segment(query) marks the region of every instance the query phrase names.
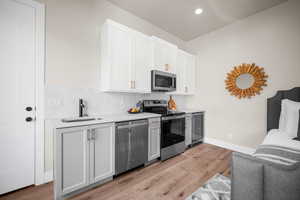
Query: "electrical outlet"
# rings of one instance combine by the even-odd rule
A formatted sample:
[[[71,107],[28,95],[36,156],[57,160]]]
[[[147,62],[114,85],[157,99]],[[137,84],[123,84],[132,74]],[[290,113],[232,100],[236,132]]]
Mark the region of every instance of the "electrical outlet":
[[[228,139],[232,140],[233,136],[232,133],[229,133],[228,135]]]
[[[49,107],[58,107],[62,105],[62,100],[53,98],[49,98],[51,99],[48,99],[47,103]]]
[[[123,96],[122,96],[120,100],[121,100],[120,103],[120,107],[124,107],[125,105],[125,100]]]

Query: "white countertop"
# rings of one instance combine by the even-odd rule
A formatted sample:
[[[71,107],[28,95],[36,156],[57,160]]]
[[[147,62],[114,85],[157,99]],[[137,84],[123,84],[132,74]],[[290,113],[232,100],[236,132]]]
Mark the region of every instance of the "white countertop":
[[[61,120],[57,120],[55,123],[55,127],[56,129],[67,128],[82,126],[93,125],[98,124],[111,123],[118,122],[135,120],[153,118],[157,117],[161,117],[161,115],[160,114],[148,113],[128,114],[129,113],[119,113],[121,114],[102,115],[93,116],[89,116],[89,117],[96,118],[96,120],[87,121],[75,122],[62,122]]]
[[[180,109],[180,111],[185,112],[187,114],[195,113],[200,112],[206,112],[204,110],[198,109],[192,109],[188,108],[186,109]]]

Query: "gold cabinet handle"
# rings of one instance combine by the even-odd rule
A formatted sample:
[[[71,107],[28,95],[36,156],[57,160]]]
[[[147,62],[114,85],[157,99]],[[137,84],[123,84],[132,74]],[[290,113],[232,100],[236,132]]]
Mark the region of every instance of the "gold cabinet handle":
[[[130,81],[130,89],[135,89],[136,88],[136,84],[135,81]]]
[[[168,71],[169,71],[169,64],[165,64],[165,70]]]
[[[87,141],[90,141],[91,139],[90,134],[90,130],[87,130]]]
[[[95,140],[96,139],[96,135],[95,130],[92,130],[91,133],[91,140]]]

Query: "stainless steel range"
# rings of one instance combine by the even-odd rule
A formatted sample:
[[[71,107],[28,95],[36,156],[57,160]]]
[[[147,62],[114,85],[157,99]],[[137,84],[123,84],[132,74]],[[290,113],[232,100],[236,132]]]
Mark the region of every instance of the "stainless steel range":
[[[143,104],[144,108],[144,112],[156,113],[162,115],[161,120],[161,160],[165,160],[181,153],[185,151],[185,113],[176,111],[168,111],[168,105],[166,100],[144,100]]]

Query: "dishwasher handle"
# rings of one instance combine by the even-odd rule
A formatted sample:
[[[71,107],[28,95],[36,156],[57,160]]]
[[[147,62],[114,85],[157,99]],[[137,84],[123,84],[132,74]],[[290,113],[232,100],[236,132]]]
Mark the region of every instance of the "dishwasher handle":
[[[128,129],[137,127],[142,126],[146,126],[148,125],[148,121],[146,120],[138,120],[138,121],[122,122],[117,124],[116,127],[118,129],[126,129],[126,128]]]
[[[128,128],[128,129],[137,127],[142,126],[148,125],[148,123],[145,123],[141,124],[133,124],[129,125],[117,126],[117,129],[124,129]]]

